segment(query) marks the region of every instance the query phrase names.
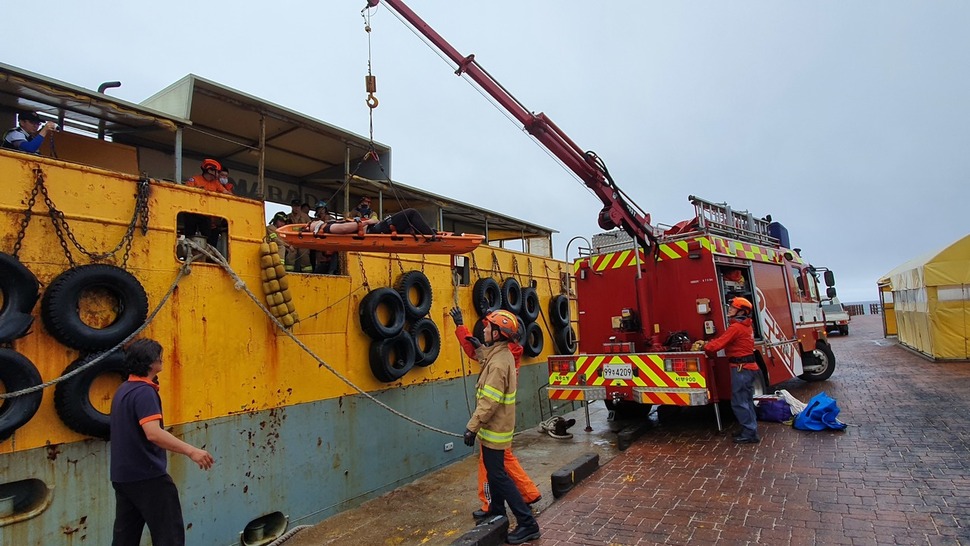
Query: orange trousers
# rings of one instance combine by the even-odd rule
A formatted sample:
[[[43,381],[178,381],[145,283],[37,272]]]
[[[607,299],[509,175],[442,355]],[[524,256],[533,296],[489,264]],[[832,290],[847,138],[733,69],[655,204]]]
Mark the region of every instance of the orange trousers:
[[[534,502],[542,495],[536,485],[526,473],[510,449],[504,450],[504,464],[506,472],[515,484],[520,493],[527,504]],[[478,469],[478,495],[482,503],[482,510],[487,512],[489,508],[491,495],[488,490],[487,477],[486,470],[482,459],[480,455]]]

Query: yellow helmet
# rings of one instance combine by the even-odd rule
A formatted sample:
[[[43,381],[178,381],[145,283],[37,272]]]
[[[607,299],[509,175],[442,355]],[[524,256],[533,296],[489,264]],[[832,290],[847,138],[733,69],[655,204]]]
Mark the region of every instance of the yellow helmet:
[[[517,319],[512,313],[506,310],[497,310],[491,312],[484,317],[483,321],[490,323],[502,333],[506,339],[513,341],[517,340],[519,336]]]

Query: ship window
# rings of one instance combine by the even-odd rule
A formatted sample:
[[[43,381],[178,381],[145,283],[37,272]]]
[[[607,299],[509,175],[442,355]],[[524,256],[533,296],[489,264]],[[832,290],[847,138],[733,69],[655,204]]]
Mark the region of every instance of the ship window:
[[[52,490],[42,481],[38,479],[27,479],[5,483],[0,483],[0,527],[35,517],[46,509],[51,502]]]
[[[244,546],[251,546],[262,545],[272,542],[282,536],[286,530],[288,523],[288,518],[279,511],[264,515],[253,520],[248,523],[240,535],[240,543]]]
[[[229,224],[226,218],[196,213],[180,212],[177,216],[176,226],[177,230],[176,255],[180,261],[184,261],[187,254],[193,249],[183,242],[189,240],[199,245],[207,244],[214,248],[228,260],[229,256],[228,246]],[[208,262],[212,261],[204,256],[193,259],[193,263]]]
[[[453,277],[453,281],[456,286],[468,286],[470,283],[470,277],[469,260],[467,256],[457,255],[453,257],[452,269]]]

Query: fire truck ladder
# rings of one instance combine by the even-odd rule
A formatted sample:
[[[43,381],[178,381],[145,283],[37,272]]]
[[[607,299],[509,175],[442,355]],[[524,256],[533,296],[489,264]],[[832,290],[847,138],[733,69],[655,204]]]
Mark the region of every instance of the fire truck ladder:
[[[688,198],[694,206],[696,216],[700,230],[734,239],[760,244],[775,246],[779,246],[779,241],[770,235],[769,228],[770,220],[758,218],[748,211],[735,211],[726,203],[713,203],[692,195]]]

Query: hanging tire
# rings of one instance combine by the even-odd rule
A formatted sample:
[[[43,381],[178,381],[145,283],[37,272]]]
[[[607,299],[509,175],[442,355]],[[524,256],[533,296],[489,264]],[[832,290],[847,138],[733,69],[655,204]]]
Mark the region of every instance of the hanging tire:
[[[124,382],[128,374],[124,354],[119,350],[106,355],[97,363],[72,377],[57,384],[54,391],[54,404],[56,412],[67,427],[78,433],[107,440],[110,435],[110,415],[100,411],[91,404],[90,390],[94,382],[98,377],[108,374],[115,374]],[[61,375],[65,375],[86,364],[102,353],[83,356],[71,363]]]
[[[414,323],[409,332],[413,340],[415,348],[415,366],[425,367],[429,366],[436,360],[439,355],[441,347],[441,338],[440,331],[432,320],[428,318],[423,318]]]
[[[415,321],[427,315],[431,308],[432,304],[432,287],[429,279],[422,271],[409,271],[402,276],[398,287],[398,291],[403,301],[405,313],[408,320]],[[413,303],[411,299],[412,293],[417,296],[417,303]]]
[[[514,277],[506,278],[501,287],[501,292],[503,304],[503,308],[511,312],[516,315],[519,315],[522,309],[522,289],[520,284]]]
[[[41,385],[43,381],[38,371],[31,361],[21,354],[11,349],[0,348],[0,381],[3,385],[6,393],[14,392]],[[43,395],[43,391],[39,390],[29,394],[3,400],[0,404],[0,441],[5,440],[32,418],[40,407]]]
[[[367,294],[361,301],[359,308],[359,317],[362,329],[374,340],[381,340],[395,336],[402,332],[405,321],[404,303],[399,293],[391,288],[383,287],[374,290]]]
[[[481,319],[491,312],[502,308],[503,300],[501,291],[497,282],[491,278],[482,278],[475,282],[472,292],[473,304]]]
[[[116,346],[145,322],[148,312],[148,302],[145,290],[135,277],[123,269],[111,265],[91,264],[66,270],[54,279],[45,292],[41,302],[41,316],[48,332],[63,345],[84,351],[102,351]],[[89,325],[82,320],[80,307],[82,294],[89,290],[97,290],[114,299],[114,318],[111,323],[99,328]]]
[[[563,328],[570,324],[570,318],[569,299],[564,295],[558,295],[551,298],[549,306],[550,321],[555,329]]]
[[[562,354],[571,355],[576,353],[577,349],[577,344],[575,331],[571,325],[556,329],[553,335],[553,339],[557,354]]]
[[[540,315],[540,304],[537,292],[534,288],[530,287],[522,288],[522,307],[521,316],[526,323],[534,323]]]
[[[523,353],[529,357],[535,357],[542,353],[544,342],[544,336],[541,328],[537,323],[533,322],[525,326],[525,332],[521,340],[521,344],[523,348]]]
[[[373,374],[380,382],[393,382],[399,379],[412,369],[415,364],[415,344],[409,333],[403,331],[392,337],[372,341],[370,348],[369,362]]]
[[[0,343],[8,343],[26,335],[33,321],[32,310],[39,296],[39,285],[34,275],[16,258],[8,254],[0,253],[0,290],[2,294],[3,302],[0,308]]]

